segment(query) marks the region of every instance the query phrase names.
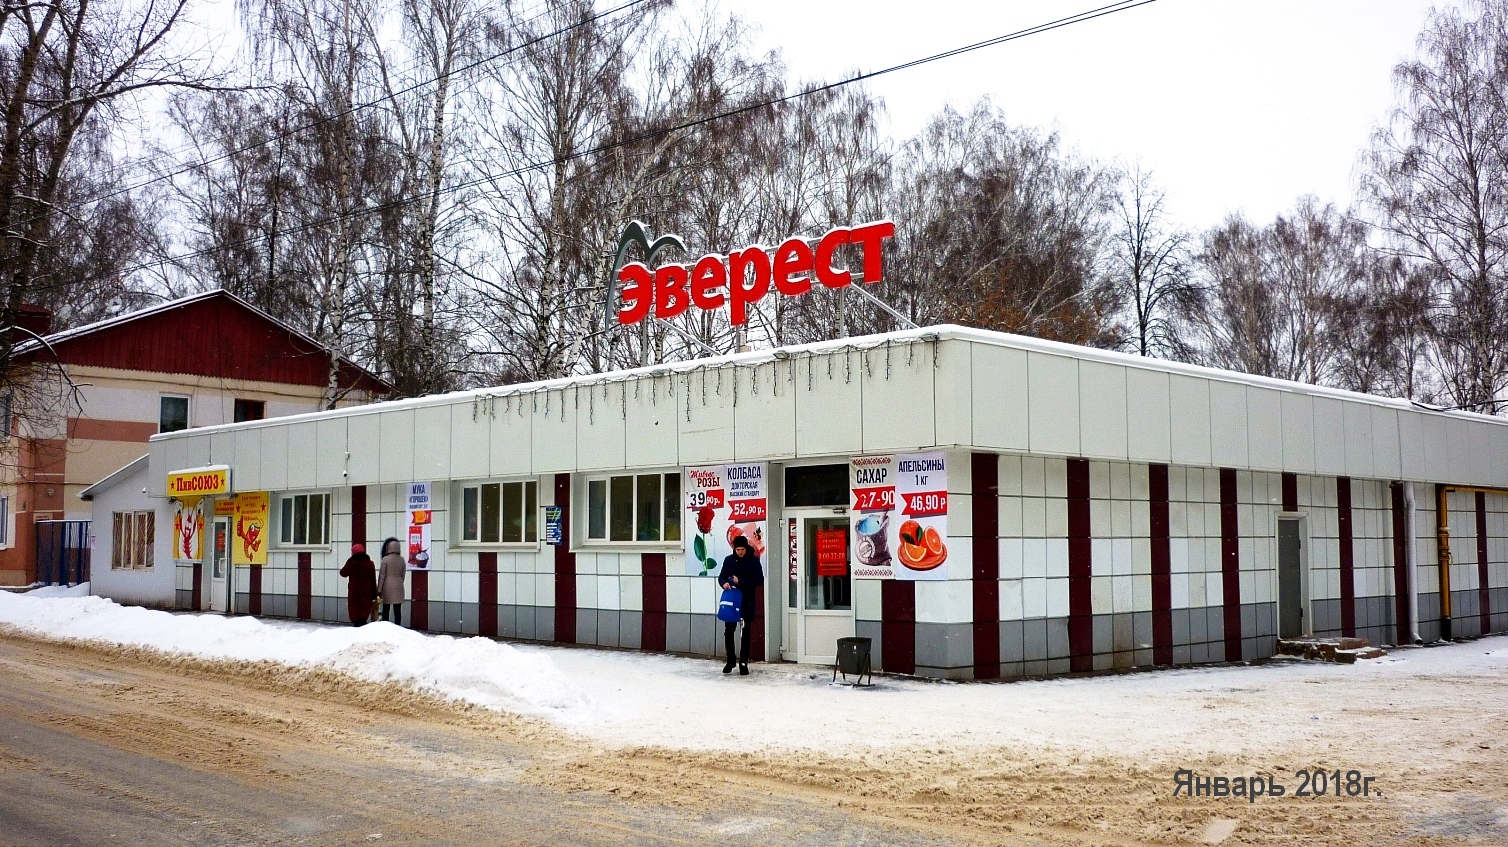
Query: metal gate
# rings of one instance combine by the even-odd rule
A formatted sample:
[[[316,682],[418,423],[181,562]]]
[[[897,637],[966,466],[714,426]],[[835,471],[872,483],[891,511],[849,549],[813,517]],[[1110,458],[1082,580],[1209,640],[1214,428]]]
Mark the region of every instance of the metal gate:
[[[88,581],[90,577],[89,521],[36,521],[36,566],[37,580],[48,585],[72,585]]]

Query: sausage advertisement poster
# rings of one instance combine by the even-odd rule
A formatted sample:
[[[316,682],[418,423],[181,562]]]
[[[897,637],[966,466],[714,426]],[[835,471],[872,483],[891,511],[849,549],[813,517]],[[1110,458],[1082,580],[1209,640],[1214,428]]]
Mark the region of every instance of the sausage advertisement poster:
[[[948,579],[948,548],[947,525],[948,495],[946,457],[942,451],[856,458],[850,462],[850,498],[853,576],[860,579],[943,580]]]
[[[686,540],[686,574],[694,576],[715,575],[721,567],[724,558],[732,553],[732,540],[740,534],[748,539],[752,550],[765,566],[767,551],[767,465],[762,462],[685,468],[683,485],[686,506],[683,536]]]

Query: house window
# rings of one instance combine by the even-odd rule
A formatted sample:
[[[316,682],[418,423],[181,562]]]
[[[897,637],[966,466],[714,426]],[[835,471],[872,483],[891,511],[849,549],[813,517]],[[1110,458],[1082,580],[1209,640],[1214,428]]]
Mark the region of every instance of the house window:
[[[262,420],[265,416],[265,401],[244,399],[234,399],[233,410],[233,423]]]
[[[279,539],[281,544],[293,546],[321,546],[329,544],[329,517],[330,495],[323,493],[282,496],[280,503],[280,518]]]
[[[185,396],[162,395],[160,399],[160,412],[159,433],[168,433],[187,429],[189,425],[189,398]]]
[[[587,480],[587,539],[595,541],[628,542],[678,542],[681,538],[681,475],[677,472],[614,476]]]
[[[0,497],[0,546],[8,545],[9,541],[9,503],[8,498]]]
[[[10,437],[11,431],[11,395],[8,393],[0,394],[0,441],[6,440]]]
[[[462,510],[461,538],[463,542],[486,543],[536,543],[538,539],[538,485],[536,480],[484,483],[463,486],[461,490]]]
[[[150,511],[114,512],[112,518],[112,550],[111,569],[153,569],[153,555],[155,536],[155,514]]]

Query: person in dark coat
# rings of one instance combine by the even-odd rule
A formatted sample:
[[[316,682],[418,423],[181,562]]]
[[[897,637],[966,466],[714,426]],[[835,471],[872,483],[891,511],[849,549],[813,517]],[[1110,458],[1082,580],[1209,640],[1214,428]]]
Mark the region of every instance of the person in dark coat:
[[[741,640],[741,652],[735,652],[735,630],[739,623],[725,622],[725,650],[727,658],[723,673],[730,673],[737,663],[741,675],[749,675],[748,664],[751,649],[752,629],[757,603],[757,589],[763,585],[764,575],[758,556],[752,551],[746,538],[740,535],[734,539],[732,554],[725,558],[717,580],[722,588],[737,587],[741,593],[740,621],[743,625]]]
[[[376,571],[373,561],[366,553],[363,544],[352,544],[352,553],[338,573],[342,576],[348,578],[348,611],[351,622],[354,626],[360,626],[368,622],[377,594]]]

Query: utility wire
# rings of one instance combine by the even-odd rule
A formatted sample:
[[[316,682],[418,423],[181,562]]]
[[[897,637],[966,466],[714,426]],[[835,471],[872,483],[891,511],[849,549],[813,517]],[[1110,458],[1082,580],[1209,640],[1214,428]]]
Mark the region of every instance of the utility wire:
[[[543,160],[498,173],[489,174],[441,189],[438,194],[449,194],[538,170],[722,120],[922,65],[1148,5],[1158,0],[1122,0],[1116,2],[1024,29],[874,71],[860,73],[848,78],[690,120],[665,128],[602,144],[567,156]],[[334,215],[271,233],[275,236],[295,234],[351,219],[390,210],[431,198],[436,194],[431,192]],[[267,238],[265,233],[253,237],[126,267],[117,276],[123,276],[227,250],[247,246]],[[645,1],[635,0],[619,9]]]
[[[75,210],[173,178],[294,136],[366,109],[371,108],[439,82],[441,78],[437,76],[412,83],[405,87],[373,99],[354,104],[342,110],[224,153],[181,166],[175,169],[79,202],[70,208]],[[448,76],[459,77],[477,68],[548,40],[642,4],[651,0],[630,0],[617,6],[493,54],[481,58],[452,70]],[[175,152],[187,152],[195,148],[191,145],[185,145]],[[546,12],[525,22],[530,23],[546,16]],[[421,60],[411,63],[410,70],[420,64]],[[36,215],[21,224],[37,220]]]

